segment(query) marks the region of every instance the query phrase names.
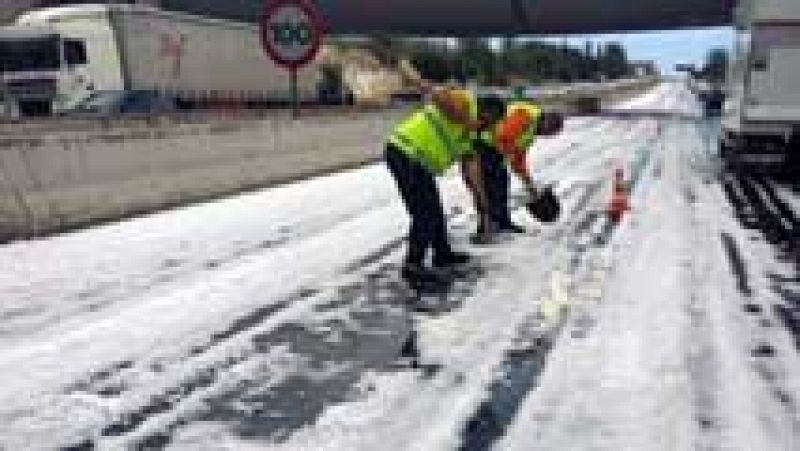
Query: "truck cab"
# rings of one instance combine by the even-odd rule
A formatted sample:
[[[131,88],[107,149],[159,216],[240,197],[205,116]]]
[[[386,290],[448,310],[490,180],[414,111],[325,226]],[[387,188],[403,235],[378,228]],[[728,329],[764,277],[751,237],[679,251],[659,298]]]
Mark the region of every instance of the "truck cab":
[[[800,3],[795,0],[762,0],[744,4],[739,12],[735,53],[729,72],[727,90],[727,100],[722,122],[721,153],[726,160],[741,166],[785,164],[789,161],[797,161],[800,144],[800,78],[797,74],[800,70]]]
[[[70,109],[90,92],[93,88],[86,73],[87,56],[85,42],[79,39],[68,38],[53,30],[43,27],[12,26],[0,28],[0,91],[9,110],[14,110],[23,117],[52,115]]]

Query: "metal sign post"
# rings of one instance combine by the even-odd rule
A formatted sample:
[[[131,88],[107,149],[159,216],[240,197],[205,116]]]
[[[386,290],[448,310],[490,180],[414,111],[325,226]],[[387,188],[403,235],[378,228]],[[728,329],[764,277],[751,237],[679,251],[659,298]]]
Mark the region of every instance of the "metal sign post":
[[[297,69],[291,69],[291,84],[292,106],[292,117],[296,119],[299,117],[299,103],[298,82],[298,78]]]
[[[303,66],[311,62],[316,56],[320,49],[324,32],[321,17],[313,3],[309,0],[267,0],[260,25],[260,31],[262,44],[267,55],[277,64],[288,69],[290,73],[291,81],[292,111],[295,118],[299,116],[299,101],[298,70]]]

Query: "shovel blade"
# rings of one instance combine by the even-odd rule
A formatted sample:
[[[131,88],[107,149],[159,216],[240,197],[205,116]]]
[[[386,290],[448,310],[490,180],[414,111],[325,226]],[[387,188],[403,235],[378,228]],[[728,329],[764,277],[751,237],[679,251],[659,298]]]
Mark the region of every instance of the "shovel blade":
[[[536,199],[531,201],[526,204],[526,207],[531,215],[540,222],[547,223],[551,223],[556,221],[559,219],[561,211],[561,206],[558,198],[555,194],[552,188],[548,186],[538,195]]]

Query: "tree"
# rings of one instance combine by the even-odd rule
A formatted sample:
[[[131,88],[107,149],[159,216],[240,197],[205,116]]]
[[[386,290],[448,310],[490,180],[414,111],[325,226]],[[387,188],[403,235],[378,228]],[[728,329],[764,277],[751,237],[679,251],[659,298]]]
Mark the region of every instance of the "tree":
[[[582,47],[570,47],[566,41],[556,44],[541,41],[504,38],[498,48],[493,48],[489,38],[460,38],[454,48],[448,40],[421,38],[391,38],[384,36],[372,36],[366,39],[346,40],[339,39],[331,41],[338,46],[355,46],[369,50],[385,65],[396,66],[401,59],[408,59],[425,79],[437,82],[452,80],[475,80],[481,84],[504,85],[517,82],[536,83],[551,81],[597,80],[602,74],[610,78],[617,78],[632,74],[632,69],[623,46],[618,43],[595,46],[589,43]]]
[[[456,78],[464,80],[468,79],[477,80],[481,83],[489,83],[495,80],[496,74],[496,66],[495,55],[491,48],[487,39],[475,38],[464,38],[459,41],[459,54],[458,58],[459,62]]]
[[[617,42],[606,43],[598,62],[601,72],[606,75],[609,79],[616,79],[631,75],[631,69],[624,46]]]
[[[412,64],[419,72],[423,78],[437,82],[441,82],[446,81],[454,77],[454,67],[456,64],[452,54],[446,46],[434,41],[416,41],[406,43],[406,51]]]
[[[401,57],[401,43],[397,38],[384,34],[370,36],[368,40],[368,48],[382,64],[391,65],[396,65]]]
[[[587,40],[584,45],[583,62],[581,78],[585,80],[594,80],[597,75],[597,61],[595,57],[594,45],[591,41]]]

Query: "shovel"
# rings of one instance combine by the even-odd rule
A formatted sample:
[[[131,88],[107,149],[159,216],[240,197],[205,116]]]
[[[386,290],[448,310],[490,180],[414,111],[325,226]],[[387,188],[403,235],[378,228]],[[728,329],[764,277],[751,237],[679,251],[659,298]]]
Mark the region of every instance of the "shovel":
[[[552,223],[558,220],[560,216],[561,208],[560,202],[554,192],[552,185],[548,185],[543,188],[535,191],[535,194],[532,194],[529,200],[525,205],[530,214],[536,219],[543,223]]]

